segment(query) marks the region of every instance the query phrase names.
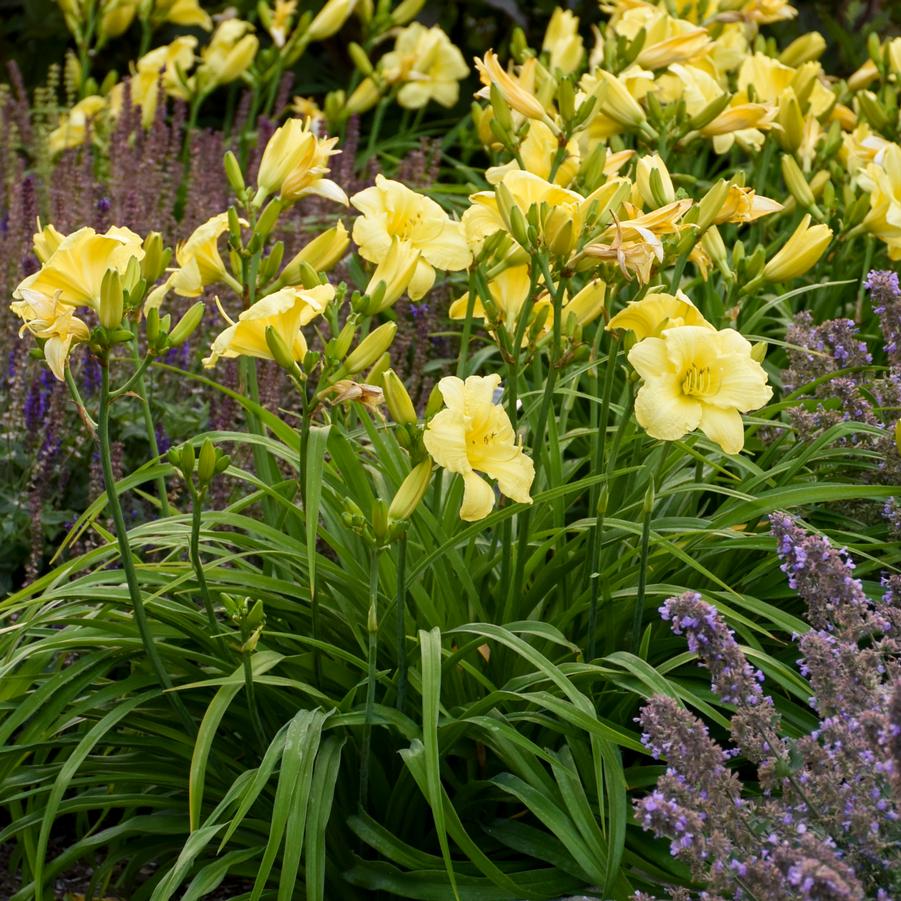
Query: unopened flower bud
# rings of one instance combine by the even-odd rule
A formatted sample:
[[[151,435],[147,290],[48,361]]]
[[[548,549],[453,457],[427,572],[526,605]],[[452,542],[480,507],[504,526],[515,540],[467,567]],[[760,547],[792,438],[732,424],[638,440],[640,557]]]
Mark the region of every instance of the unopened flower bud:
[[[243,174],[237,158],[233,152],[230,150],[225,153],[224,160],[224,168],[227,179],[233,191],[238,195],[242,195],[245,190],[245,184]]]
[[[115,270],[109,270],[104,274],[101,284],[101,293],[99,309],[99,316],[100,324],[106,329],[110,330],[118,328],[121,324],[124,312],[124,298],[121,278],[119,272]]]
[[[193,333],[201,322],[204,312],[205,307],[203,301],[199,301],[190,307],[175,326],[169,333],[167,342],[170,347],[177,347],[184,343]]]
[[[815,203],[815,199],[808,183],[795,158],[784,153],[781,158],[781,167],[783,178],[790,192],[800,206],[804,209],[810,209]]]
[[[416,423],[418,418],[412,401],[402,381],[392,369],[388,369],[382,376],[382,383],[386,404],[391,415],[395,422],[399,424],[411,424]]]
[[[215,447],[210,439],[206,439],[201,448],[198,459],[198,478],[201,483],[207,483],[214,477],[217,458],[217,453]]]
[[[406,477],[399,488],[388,510],[388,517],[391,522],[407,520],[411,517],[425,495],[431,480],[433,465],[431,459],[427,458],[414,467]]]
[[[391,13],[391,19],[394,24],[400,26],[405,25],[414,19],[425,5],[425,0],[402,0]]]
[[[393,322],[388,322],[381,325],[368,335],[363,340],[351,353],[346,359],[341,368],[348,374],[353,374],[369,367],[386,351],[393,341],[397,330],[397,325]]]

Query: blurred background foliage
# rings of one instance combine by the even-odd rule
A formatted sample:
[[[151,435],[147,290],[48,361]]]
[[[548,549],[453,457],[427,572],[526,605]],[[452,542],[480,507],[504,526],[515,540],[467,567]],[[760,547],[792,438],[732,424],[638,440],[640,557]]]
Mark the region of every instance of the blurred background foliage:
[[[901,2],[897,0],[796,0],[799,15],[794,21],[767,29],[783,46],[795,37],[811,30],[823,32],[834,48],[835,58],[831,60],[830,71],[841,76],[851,73],[866,56],[866,35],[874,31],[882,37],[901,31]],[[440,24],[467,56],[481,55],[489,48],[503,50],[515,25],[525,30],[531,44],[538,46],[556,2],[548,0],[526,3],[515,0],[466,0],[453,3],[428,3],[418,18],[426,24]],[[56,0],[0,0],[0,60],[17,62],[29,87],[44,83],[50,64],[61,59],[70,41]],[[137,50],[138,37],[136,28],[133,45],[125,38],[110,42],[96,71],[126,71]],[[331,47],[337,67],[317,67],[316,78],[344,71],[346,41],[352,38],[352,19]],[[584,27],[603,19],[598,0],[582,0],[563,4],[578,15]],[[255,0],[237,0],[231,3],[206,3],[205,8],[221,13],[233,10],[252,22],[257,17]],[[300,72],[298,82],[312,92],[335,85],[308,81],[308,73]],[[170,36],[161,30],[159,38],[167,41]]]

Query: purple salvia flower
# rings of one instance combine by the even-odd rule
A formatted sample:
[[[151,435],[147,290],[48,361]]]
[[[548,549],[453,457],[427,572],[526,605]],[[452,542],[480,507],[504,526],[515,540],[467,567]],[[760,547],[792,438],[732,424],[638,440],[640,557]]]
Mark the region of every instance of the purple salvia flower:
[[[870,270],[863,284],[870,294],[874,312],[879,316],[881,328],[885,339],[885,350],[890,366],[901,367],[901,290],[898,273],[887,270]]]

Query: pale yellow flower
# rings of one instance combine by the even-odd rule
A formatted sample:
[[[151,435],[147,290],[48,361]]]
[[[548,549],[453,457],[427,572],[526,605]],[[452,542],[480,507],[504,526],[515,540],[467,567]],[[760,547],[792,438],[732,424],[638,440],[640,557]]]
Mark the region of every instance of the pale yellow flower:
[[[596,102],[601,94],[605,94],[605,103],[616,101],[617,109],[623,108],[635,116],[635,110],[630,101],[618,96],[620,88],[624,88],[631,99],[641,109],[639,102],[655,88],[654,74],[651,70],[645,69],[633,64],[615,76],[618,81],[612,88],[604,85],[603,69],[596,68],[582,76],[579,83],[580,93],[576,96],[579,103],[594,95],[596,101],[585,127],[579,131],[582,154],[588,156],[596,143],[614,135],[621,134],[627,127],[618,119],[614,118]]]
[[[468,75],[469,71],[462,54],[439,26],[427,28],[420,23],[414,22],[398,34],[394,48],[382,58],[379,64],[379,70],[388,83],[401,85],[397,95],[398,103],[403,107],[411,109],[423,108],[431,99],[445,107],[452,107],[458,101],[460,81]]]
[[[554,132],[541,120],[530,120],[527,135],[520,145],[519,154],[523,169],[536,175],[545,180],[550,178],[553,161],[560,145]],[[566,156],[557,169],[553,179],[554,184],[565,186],[571,183],[578,173],[580,162],[580,153],[578,140],[572,137],[566,146]],[[491,184],[496,184],[501,181],[506,173],[521,168],[515,159],[503,165],[491,167],[486,170],[486,180]]]
[[[212,343],[210,356],[203,360],[204,367],[214,367],[219,359],[246,356],[273,360],[266,338],[267,328],[272,327],[296,362],[302,360],[307,353],[307,344],[301,328],[323,312],[336,293],[334,287],[327,284],[308,289],[301,287],[287,287],[261,299],[240,314],[237,322],[230,320],[220,306],[220,311],[230,324]]]
[[[828,226],[821,224],[810,227],[811,216],[807,214],[803,218],[794,232],[774,257],[766,263],[762,276],[770,281],[779,282],[791,280],[804,274],[816,264],[831,242],[833,232]]]
[[[896,144],[889,144],[883,152],[881,164],[869,163],[861,180],[861,186],[870,192],[870,210],[864,221],[865,227],[887,245],[890,260],[901,260],[901,147]]]
[[[62,242],[66,236],[60,232],[51,224],[42,227],[39,218],[38,223],[38,231],[33,236],[33,249],[35,254],[41,263],[46,263],[49,258]]]
[[[63,238],[39,270],[22,281],[12,295],[18,299],[23,299],[26,291],[44,296],[72,306],[86,305],[99,310],[101,284],[104,276],[109,269],[123,274],[132,258],[140,261],[144,257],[143,242],[140,236],[126,228],[112,227],[104,234],[97,234],[93,228],[84,227]]]
[[[180,268],[176,269],[169,281],[169,287],[181,296],[188,297],[200,296],[206,286],[222,281],[227,273],[218,248],[219,239],[228,229],[228,216],[224,213],[215,216],[197,228],[188,239],[177,246],[175,256]]]
[[[366,310],[369,315],[373,315],[393,305],[407,290],[417,270],[421,254],[410,242],[393,236],[390,248],[376,267],[364,292],[372,299],[377,295],[380,284],[384,284],[383,292],[377,305]]]
[[[879,70],[873,60],[868,58],[848,79],[847,83],[849,88],[853,93],[867,88],[875,81],[879,80],[880,76]]]
[[[632,331],[639,342],[649,337],[660,337],[665,330],[682,326],[696,326],[713,329],[689,297],[678,289],[675,295],[661,292],[649,293],[639,300],[630,301],[626,307],[612,318],[606,326],[607,330],[622,329]]]
[[[378,175],[374,186],[357,193],[349,200],[363,215],[355,219],[352,234],[363,258],[371,262],[378,262],[389,252],[393,236],[408,242],[421,254],[414,276],[408,288],[410,298],[417,301],[433,286],[436,269],[455,271],[467,268],[471,262],[471,255],[461,223],[452,221],[444,210],[433,200],[415,192],[400,183]]]
[[[753,189],[731,183],[722,206],[714,219],[714,224],[731,223],[748,223],[762,217],[783,210],[783,204],[775,200],[756,193]]]
[[[528,265],[517,265],[506,268],[488,283],[488,291],[497,313],[497,318],[509,334],[513,335],[522,309],[530,295],[530,270]],[[451,304],[448,316],[453,319],[465,319],[469,305],[469,293],[467,292]],[[477,294],[473,301],[472,317],[478,319],[484,319],[487,314],[481,298]],[[529,316],[531,321],[539,308],[537,301],[533,306]],[[522,341],[524,346],[528,343],[528,329],[525,330]],[[543,305],[549,305],[546,296],[543,301]]]
[[[102,44],[112,38],[118,37],[126,31],[134,20],[140,4],[140,0],[116,0],[112,2],[100,2],[101,13],[98,30],[99,43]]]
[[[747,0],[740,8],[741,15],[747,21],[761,25],[790,20],[797,16],[798,12],[787,0]]]
[[[776,104],[786,89],[791,86],[796,74],[796,70],[781,63],[777,60],[762,53],[754,53],[744,60],[738,72],[737,85],[739,91],[748,97],[752,87],[756,102]]]
[[[579,18],[569,11],[556,6],[549,22],[542,45],[542,52],[547,53],[551,69],[555,69],[567,75],[578,69],[584,56],[584,45],[578,32]]]
[[[882,164],[885,153],[891,142],[877,133],[873,132],[868,124],[864,122],[856,127],[852,132],[843,135],[839,155],[854,183],[858,182],[858,177],[870,163]]]
[[[80,146],[85,143],[89,135],[93,133],[92,123],[106,107],[106,99],[99,95],[90,95],[77,103],[67,112],[60,115],[58,127],[48,135],[48,147],[51,154],[55,155],[65,150]]]
[[[87,325],[75,316],[75,307],[59,301],[58,297],[20,287],[18,295],[21,299],[10,304],[10,309],[24,322],[19,332],[20,337],[27,331],[44,341],[43,352],[49,367],[58,380],[64,380],[69,353],[73,344],[88,341],[90,334]]]
[[[237,79],[249,68],[255,58],[259,43],[258,39],[253,33],[254,26],[250,23],[239,19],[227,19],[218,26],[210,41],[201,52],[201,62],[196,75],[197,82],[201,90],[207,91]]]
[[[334,149],[337,138],[321,138],[309,129],[308,123],[298,119],[290,119],[276,130],[266,145],[260,165],[258,177],[259,192],[257,200],[276,192],[285,203],[291,203],[309,195],[315,195],[347,205],[348,201],[346,194],[335,182],[324,177],[330,172],[328,164],[330,156],[340,152]]]
[[[741,414],[755,410],[766,404],[772,396],[765,371],[751,356],[751,344],[732,328],[717,331],[708,327],[685,325],[664,330],[661,337],[649,337],[635,345],[628,354],[629,361],[644,381],[635,400],[635,418],[651,437],[666,440],[676,440],[699,428],[727,454],[739,453],[745,444]]]
[[[275,46],[279,48],[284,47],[293,25],[294,15],[297,8],[297,0],[275,0],[275,7],[269,11],[268,16],[267,30]]]
[[[500,376],[495,374],[485,377],[471,376],[464,381],[455,377],[444,377],[437,385],[447,407],[430,420],[422,438],[426,449],[438,465],[463,477],[464,493],[459,516],[465,521],[477,521],[487,516],[495,506],[495,494],[491,486],[477,474],[481,472],[496,480],[501,493],[519,503],[531,504],[530,488],[534,479],[534,465],[517,442],[513,427],[503,407],[493,402],[495,392],[501,382]]]
[[[510,74],[500,65],[496,52],[489,50],[482,59],[476,58],[475,62],[482,82],[486,87],[475,96],[490,97],[488,87],[492,84],[496,85],[506,103],[526,118],[550,121],[544,105],[526,84],[530,81],[534,81],[534,60],[528,60],[521,69],[519,77]]]
[[[650,69],[657,69],[688,60],[703,53],[712,40],[706,30],[690,22],[670,16],[665,8],[643,4],[627,10],[619,17],[614,27],[615,32],[631,41],[644,29],[645,35],[644,42],[636,60],[639,66]]]
[[[291,110],[297,117],[310,121],[310,129],[318,134],[319,125],[324,118],[324,113],[314,98],[308,97],[295,96],[292,101],[291,106]]]

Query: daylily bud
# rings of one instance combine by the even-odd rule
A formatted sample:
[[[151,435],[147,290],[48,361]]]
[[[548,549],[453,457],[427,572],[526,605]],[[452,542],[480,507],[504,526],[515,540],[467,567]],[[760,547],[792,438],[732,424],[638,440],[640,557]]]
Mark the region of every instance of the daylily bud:
[[[146,283],[142,284],[142,271],[140,261],[135,257],[131,257],[129,260],[124,272],[122,272],[120,277],[123,291],[133,296],[142,296],[146,287]]]
[[[783,177],[790,192],[800,206],[804,209],[810,209],[815,203],[815,199],[808,183],[797,162],[793,156],[783,154],[781,158],[781,168]]]
[[[204,313],[205,305],[201,300],[190,307],[175,326],[169,333],[167,342],[169,346],[174,347],[181,345],[190,337],[200,323]]]
[[[117,270],[108,270],[103,277],[101,285],[101,293],[99,309],[99,316],[100,324],[106,329],[112,330],[121,326],[124,310],[124,298],[121,278]]]
[[[347,230],[339,221],[337,225],[323,233],[303,247],[287,265],[279,278],[279,284],[288,285],[299,283],[301,276],[301,266],[305,263],[318,272],[325,272],[332,268],[344,255],[350,240]]]
[[[268,326],[265,331],[265,341],[274,361],[284,370],[290,372],[295,372],[297,365],[293,355],[282,336],[278,333],[274,327]]]
[[[887,115],[876,95],[869,91],[862,91],[856,96],[861,110],[868,121],[877,131],[884,131],[889,124],[889,120]]]
[[[327,39],[336,33],[344,24],[353,10],[356,0],[328,0],[313,19],[306,33],[306,37],[311,41],[319,41]]]
[[[163,273],[172,253],[164,249],[161,233],[153,231],[149,233],[143,242],[144,256],[140,263],[143,276],[148,284],[154,283]]]
[[[725,179],[720,179],[711,187],[697,205],[698,212],[696,222],[699,232],[703,233],[713,224],[720,212],[729,190],[729,184]]]
[[[235,193],[239,195],[244,193],[245,187],[245,183],[238,159],[230,149],[224,156],[224,167],[226,176],[230,186]]]
[[[406,477],[400,486],[388,510],[388,521],[402,521],[410,518],[424,497],[430,483],[433,465],[431,459],[427,458],[414,467]]]
[[[373,533],[376,539],[381,543],[384,539],[387,533],[388,523],[388,508],[384,501],[380,498],[375,498],[372,503],[370,519]]]
[[[595,279],[587,283],[564,307],[564,313],[574,315],[579,326],[583,327],[589,324],[600,316],[604,309],[605,304],[606,284],[602,279]]]
[[[439,412],[443,408],[444,404],[443,396],[439,390],[436,384],[430,393],[424,415],[427,420]]]
[[[368,335],[362,341],[351,353],[344,362],[341,369],[348,374],[353,374],[369,367],[386,351],[393,341],[397,330],[397,325],[391,321],[381,325]]]
[[[373,107],[379,100],[381,93],[373,78],[365,78],[347,99],[343,111],[346,116],[361,115]]]
[[[198,459],[198,465],[197,472],[198,478],[201,483],[207,483],[214,477],[217,458],[217,453],[215,447],[210,439],[206,439],[201,448]]]
[[[795,231],[776,255],[767,262],[763,270],[763,277],[770,281],[777,282],[787,281],[802,275],[815,265],[823,254],[831,241],[833,233],[828,226],[821,224],[810,227],[811,216],[807,214],[801,221]]]
[[[609,118],[622,125],[631,128],[639,128],[646,123],[646,114],[640,105],[630,93],[624,83],[611,73],[603,69],[598,72],[600,78],[596,91],[599,110]]]
[[[411,399],[402,381],[392,369],[388,369],[382,376],[382,383],[386,404],[391,415],[395,422],[402,425],[416,423],[418,418]]]
[[[425,0],[403,0],[391,13],[391,20],[396,25],[405,25],[416,17],[425,4]]]
[[[764,362],[767,350],[767,342],[761,341],[752,345],[750,355],[755,361],[761,364]]]
[[[277,198],[270,201],[265,208],[257,221],[254,231],[255,235],[265,237],[269,235],[275,226],[282,211],[282,203]]]
[[[702,110],[689,120],[688,126],[692,130],[698,131],[708,126],[724,111],[731,101],[731,95],[727,93],[723,93],[709,103]]]
[[[717,226],[712,226],[705,231],[701,241],[701,245],[703,249],[714,262],[726,278],[731,278],[732,274],[729,264],[727,251]]]
[[[160,334],[160,319],[158,307],[151,307],[147,312],[145,318],[145,332],[148,344],[152,347],[156,344]]]
[[[819,59],[826,49],[826,41],[820,32],[813,31],[805,34],[790,43],[780,54],[779,61],[783,64],[795,68],[806,62]]]
[[[348,51],[352,61],[358,70],[365,76],[371,76],[373,73],[373,66],[368,56],[363,48],[357,42],[350,42],[348,46]]]
[[[385,352],[379,358],[368,372],[366,379],[368,384],[378,387],[383,387],[383,383],[384,373],[391,367],[391,360],[389,352]]]
[[[188,478],[191,473],[193,473],[196,459],[193,445],[189,442],[182,446],[179,457],[179,465],[185,478]]]
[[[674,201],[675,197],[675,190],[669,173],[665,163],[657,153],[639,158],[636,169],[636,185],[643,201],[649,208],[656,209]]]
[[[804,136],[804,120],[799,102],[794,90],[787,88],[780,97],[777,120],[782,130],[776,134],[783,149],[793,153],[800,147]]]

